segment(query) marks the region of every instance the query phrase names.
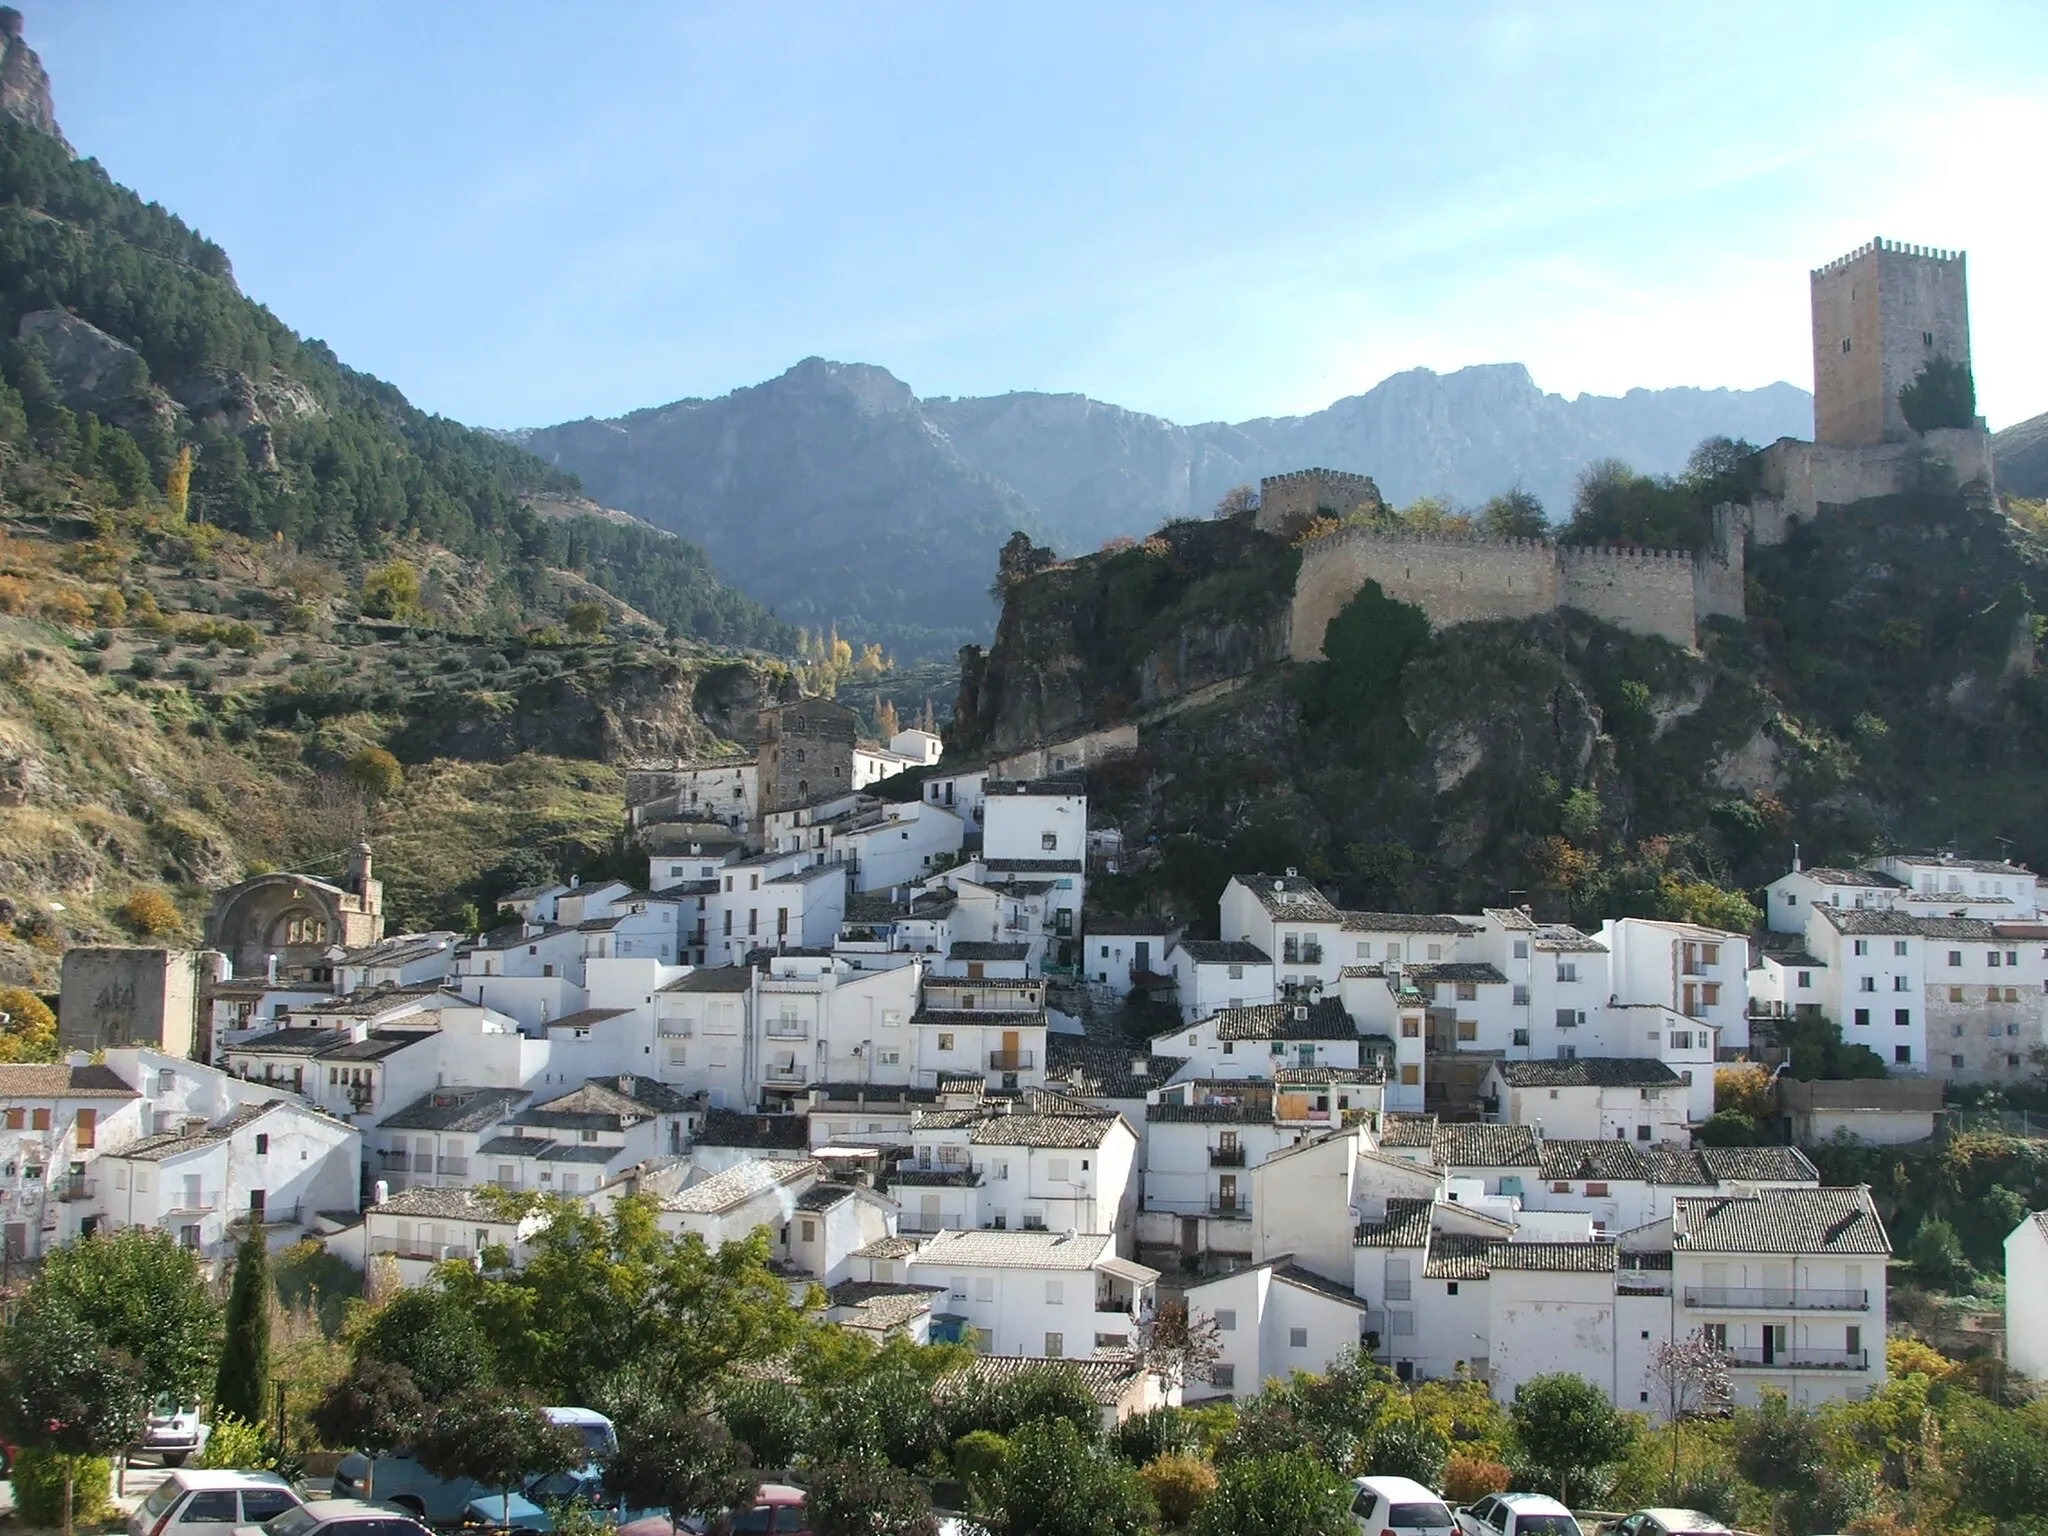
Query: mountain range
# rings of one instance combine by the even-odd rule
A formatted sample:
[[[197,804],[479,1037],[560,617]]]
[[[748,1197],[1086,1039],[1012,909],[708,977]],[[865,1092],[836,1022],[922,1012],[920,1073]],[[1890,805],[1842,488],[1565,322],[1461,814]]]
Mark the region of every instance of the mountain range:
[[[1468,505],[1520,484],[1561,518],[1578,474],[1591,462],[1617,457],[1646,472],[1675,472],[1700,438],[1718,434],[1762,443],[1811,431],[1811,395],[1784,382],[1749,391],[1679,388],[1570,399],[1540,389],[1522,364],[1479,365],[1443,375],[1417,368],[1309,415],[1187,426],[1076,394],[1019,392],[989,397],[923,399],[882,367],[807,359],[777,378],[715,399],[687,399],[608,420],[588,419],[509,434],[540,458],[579,477],[591,495],[704,545],[722,576],[769,605],[784,621],[883,642],[904,656],[946,655],[960,643],[987,638],[996,610],[987,595],[1001,542],[1016,529],[1072,555],[1119,536],[1142,536],[1167,519],[1206,516],[1228,489],[1283,470],[1319,466],[1368,473],[1397,504],[1430,494]]]

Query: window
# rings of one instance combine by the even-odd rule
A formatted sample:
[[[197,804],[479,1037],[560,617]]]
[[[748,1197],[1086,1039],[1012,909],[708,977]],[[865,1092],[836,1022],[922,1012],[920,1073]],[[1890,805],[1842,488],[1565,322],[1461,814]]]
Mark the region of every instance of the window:
[[[1213,1386],[1226,1390],[1234,1390],[1235,1376],[1234,1364],[1218,1363],[1210,1366],[1210,1380]]]
[[[1063,1357],[1063,1335],[1058,1332],[1047,1332],[1044,1337],[1044,1357],[1050,1359],[1058,1359]]]
[[[1639,1124],[1636,1128],[1636,1140],[1648,1143],[1652,1138],[1652,1127],[1647,1124]]]
[[[1870,994],[1876,990],[1874,977],[1867,975],[1859,978],[1859,991]]]
[[[30,1126],[31,1130],[46,1131],[51,1128],[51,1111],[46,1108],[35,1108],[30,1115]]]
[[[1558,1008],[1555,1015],[1555,1023],[1558,1028],[1573,1028],[1576,1024],[1576,1015],[1575,1010],[1568,1008]]]
[[[954,1034],[942,1032],[937,1035],[937,1050],[943,1053],[954,1051]]]
[[[1058,838],[1055,832],[1048,831],[1041,834],[1041,851],[1056,851],[1058,844]]]
[[[1289,1334],[1289,1347],[1293,1349],[1306,1349],[1308,1345],[1308,1329],[1301,1327],[1292,1327]]]
[[[1670,1034],[1669,1045],[1673,1050],[1688,1050],[1692,1048],[1692,1031],[1672,1030]]]
[[[1528,941],[1524,939],[1517,939],[1512,942],[1512,958],[1526,960],[1528,956]]]
[[[1902,957],[1908,955],[1908,943],[1905,939],[1894,940],[1893,951],[1894,955]]]
[[[1386,1301],[1406,1301],[1411,1299],[1410,1262],[1407,1257],[1390,1255],[1385,1259],[1384,1276],[1384,1293]]]
[[[1455,984],[1455,996],[1458,1001],[1475,1001],[1477,997],[1477,983],[1468,981],[1460,981]]]
[[[995,1279],[991,1276],[977,1276],[975,1280],[975,1299],[979,1302],[993,1302],[995,1298]]]
[[[2004,993],[2004,1000],[2008,1003],[2017,1003],[2019,999],[2018,989],[2014,987],[2007,987]]]
[[[1912,1059],[1910,1046],[1895,1046],[1894,1058],[1895,1064],[1910,1064]]]
[[[1905,1008],[1895,1009],[1895,1027],[1910,1027],[1911,1021],[1911,1010]]]
[[[1428,944],[1427,949],[1427,959],[1431,962],[1439,962],[1442,957],[1442,946],[1438,944]]]
[[[193,1494],[180,1513],[179,1523],[233,1523],[239,1518],[235,1491],[230,1489],[201,1491]]]
[[[1418,1086],[1420,1081],[1418,1065],[1410,1063],[1401,1065],[1400,1070],[1400,1081],[1402,1086]]]
[[[1578,980],[1576,964],[1571,962],[1558,962],[1556,970],[1556,981],[1563,983],[1574,983]]]
[[[1987,951],[1986,961],[1989,968],[1999,968],[2001,964],[2001,953],[1996,950]]]
[[[1054,1182],[1067,1182],[1069,1178],[1069,1159],[1048,1159],[1047,1170],[1048,1178]]]
[[[2005,962],[2008,967],[2016,967],[2018,964],[2017,950],[2013,951],[2007,951],[2005,955]]]
[[[1810,989],[1812,985],[1811,971],[1798,971],[1796,975],[1796,986],[1801,989]]]
[[[806,1217],[799,1222],[799,1240],[806,1243],[815,1242],[816,1232],[816,1226],[814,1218]]]
[[[1530,1044],[1530,1031],[1525,1027],[1519,1027],[1512,1030],[1512,1042],[1515,1046],[1526,1047]]]
[[[1401,1023],[1402,1037],[1408,1039],[1420,1038],[1420,1020],[1413,1016],[1404,1016]]]
[[[1949,986],[1948,991],[1948,1001],[1953,1004],[1962,1004],[1965,1000],[1965,989],[1961,986]]]
[[[1852,946],[1853,955],[1864,956],[1869,953],[1868,941],[1864,939],[1854,939]]]
[[[1841,345],[1841,350],[1844,355],[1851,353],[1851,338],[1843,337]]]
[[[1064,1305],[1064,1282],[1059,1280],[1047,1280],[1045,1284],[1045,1300],[1048,1305]]]
[[[1456,1025],[1457,1039],[1461,1042],[1476,1042],[1477,1030],[1477,1020],[1465,1019],[1459,1019]]]
[[[1958,950],[1949,950],[1947,963],[1951,967],[1960,967],[1963,962],[1962,952]]]
[[[1460,1294],[1460,1286],[1458,1281],[1450,1281],[1446,1283],[1445,1291],[1446,1295],[1453,1296]]]
[[[1219,1331],[1228,1332],[1237,1330],[1237,1315],[1234,1309],[1219,1309],[1213,1314]]]
[[[1950,1060],[1953,1069],[1962,1069],[1965,1064],[1965,1059],[1963,1055],[1959,1054],[1952,1054]]]
[[[1528,986],[1521,984],[1516,984],[1512,990],[1512,1006],[1527,1007],[1531,1001]]]
[[[1870,1022],[1870,1010],[1866,1008],[1856,1008],[1853,1016],[1854,1024],[1859,1027],[1867,1027]]]
[[[1898,992],[1905,992],[1910,990],[1907,977],[1900,975],[1893,978],[1893,991]]]
[[[257,1156],[264,1156],[268,1154],[269,1148],[269,1137],[267,1133],[259,1133],[255,1138],[255,1152]]]

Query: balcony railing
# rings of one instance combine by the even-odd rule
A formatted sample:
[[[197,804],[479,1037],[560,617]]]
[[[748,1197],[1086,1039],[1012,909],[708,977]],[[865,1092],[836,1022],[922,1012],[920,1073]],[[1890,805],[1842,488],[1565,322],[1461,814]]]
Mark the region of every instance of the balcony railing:
[[[1133,1301],[1129,1298],[1119,1298],[1105,1293],[1098,1295],[1095,1305],[1095,1312],[1100,1319],[1112,1317],[1133,1322],[1137,1320]]]
[[[1283,963],[1316,965],[1321,963],[1323,958],[1323,949],[1319,943],[1301,943],[1297,944],[1283,944]]]
[[[1617,1275],[1616,1290],[1618,1294],[1637,1296],[1665,1296],[1670,1294],[1671,1288],[1668,1278],[1651,1275],[1635,1275],[1623,1273]]]
[[[998,1071],[1018,1071],[1029,1070],[1034,1067],[1034,1052],[1019,1050],[1006,1051],[998,1050],[989,1053],[989,1070]]]
[[[83,1175],[67,1175],[58,1175],[49,1182],[51,1191],[61,1202],[93,1199],[96,1189],[96,1181]]]
[[[410,1158],[408,1152],[403,1150],[385,1149],[379,1153],[383,1170],[391,1172],[410,1172]],[[427,1158],[421,1171],[431,1171],[431,1158]]]
[[[374,1254],[389,1254],[399,1258],[437,1262],[443,1259],[470,1259],[474,1252],[468,1244],[456,1243],[435,1245],[423,1239],[376,1237],[370,1241],[370,1251]]]
[[[773,1019],[766,1022],[765,1031],[768,1038],[807,1038],[810,1032],[809,1021],[794,1019]]]
[[[807,1080],[807,1069],[804,1065],[795,1063],[774,1063],[765,1067],[763,1075],[765,1081],[786,1084],[800,1084]]]
[[[1814,1369],[1859,1371],[1868,1369],[1868,1350],[1835,1350],[1789,1345],[1786,1349],[1770,1351],[1770,1358],[1766,1358],[1766,1351],[1759,1347],[1730,1347],[1725,1350],[1733,1367],[1740,1369],[1766,1369],[1797,1370]]]
[[[253,1216],[267,1226],[295,1226],[301,1223],[301,1204],[296,1202],[286,1205],[267,1204],[260,1213],[246,1208],[228,1222],[229,1229],[246,1231]]]
[[[1223,1219],[1245,1220],[1250,1218],[1251,1206],[1248,1196],[1226,1197],[1211,1195],[1207,1203],[1209,1213]]]
[[[1243,1167],[1246,1163],[1246,1149],[1242,1146],[1219,1146],[1209,1148],[1208,1160],[1211,1167]]]
[[[1703,1309],[1863,1311],[1869,1308],[1869,1292],[1864,1289],[1833,1289],[1770,1287],[1701,1287],[1687,1286],[1684,1297],[1686,1306]]]
[[[435,1170],[437,1174],[462,1177],[466,1177],[469,1172],[469,1159],[465,1157],[455,1157],[443,1156],[435,1159]],[[423,1168],[417,1171],[426,1171]]]
[[[184,1216],[211,1213],[219,1208],[220,1196],[219,1191],[205,1191],[197,1194],[196,1199],[192,1195],[181,1194],[178,1198],[178,1203],[165,1212],[165,1216]]]

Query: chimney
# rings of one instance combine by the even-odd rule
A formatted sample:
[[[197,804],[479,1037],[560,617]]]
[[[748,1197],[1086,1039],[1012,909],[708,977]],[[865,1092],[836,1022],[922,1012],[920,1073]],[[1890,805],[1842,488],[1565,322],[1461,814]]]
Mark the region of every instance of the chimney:
[[[1802,867],[1799,846],[1796,842],[1793,847],[1791,865],[1791,872],[1800,873]]]
[[[390,1193],[388,1181],[378,1180],[373,1185],[373,1204],[381,1205],[389,1201]]]
[[[278,957],[274,952],[266,955],[266,978],[267,984],[274,986],[278,978]]]

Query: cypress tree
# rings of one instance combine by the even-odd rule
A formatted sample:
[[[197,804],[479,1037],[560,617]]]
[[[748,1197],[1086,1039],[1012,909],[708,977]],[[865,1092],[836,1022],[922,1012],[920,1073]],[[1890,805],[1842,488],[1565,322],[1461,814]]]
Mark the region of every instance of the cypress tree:
[[[251,1216],[248,1233],[238,1251],[226,1313],[225,1336],[214,1392],[215,1414],[232,1414],[252,1424],[262,1424],[266,1413],[265,1394],[267,1384],[270,1322],[268,1259],[264,1228],[260,1217]]]

